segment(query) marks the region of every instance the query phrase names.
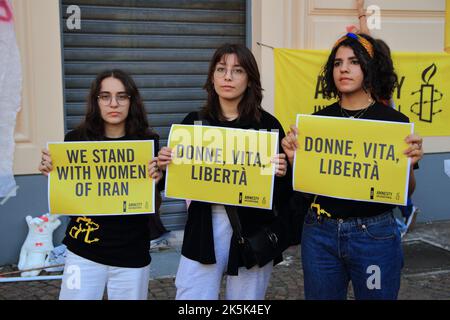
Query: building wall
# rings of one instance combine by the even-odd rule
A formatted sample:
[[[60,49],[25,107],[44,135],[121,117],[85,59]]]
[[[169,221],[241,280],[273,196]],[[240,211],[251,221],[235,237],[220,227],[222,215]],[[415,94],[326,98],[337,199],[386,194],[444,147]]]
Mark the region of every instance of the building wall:
[[[62,141],[64,132],[63,97],[59,9],[59,0],[12,0],[15,15],[16,31],[21,52],[24,77],[22,110],[18,117],[16,129],[15,175],[18,186],[17,195],[0,206],[0,265],[18,262],[19,252],[27,232],[25,215],[36,216],[47,212],[47,182],[45,177],[37,174],[37,167],[40,157],[40,151],[47,141]],[[273,112],[273,56],[272,49],[255,44],[259,42],[274,47],[320,49],[329,48],[349,24],[357,24],[356,14],[352,8],[353,0],[328,1],[324,0],[251,0],[252,20],[251,46],[260,65],[265,98],[262,105],[269,111]],[[382,9],[382,29],[374,32],[376,36],[385,39],[394,50],[427,51],[442,51],[444,47],[444,16],[445,4],[449,5],[449,0],[392,0],[367,1],[368,5],[377,3]],[[447,195],[450,188],[450,180],[444,173],[443,159],[450,159],[450,137],[426,139],[425,144],[426,154],[417,173],[417,187],[413,199],[423,212],[418,219],[423,222],[450,219],[450,199]],[[60,244],[66,224],[64,222],[55,233],[54,245]],[[415,34],[415,41],[411,41],[410,32]]]

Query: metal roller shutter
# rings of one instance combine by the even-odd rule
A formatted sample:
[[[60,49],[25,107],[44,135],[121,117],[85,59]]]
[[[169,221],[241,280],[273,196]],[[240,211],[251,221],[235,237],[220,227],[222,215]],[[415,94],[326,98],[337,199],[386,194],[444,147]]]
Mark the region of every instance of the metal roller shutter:
[[[83,118],[85,110],[85,102],[89,87],[96,74],[104,69],[115,68],[122,68],[133,76],[144,98],[150,124],[161,137],[161,145],[165,145],[171,124],[180,122],[188,112],[199,109],[205,101],[206,96],[202,86],[205,80],[209,60],[217,47],[226,42],[246,44],[246,0],[240,0],[61,0],[61,7],[65,94],[65,127],[67,131],[73,129]],[[186,218],[186,210],[184,201],[164,199],[162,207],[162,218],[165,225],[172,230],[183,229]],[[69,30],[65,22],[68,17],[67,8],[72,5],[78,5],[81,11],[81,30]]]

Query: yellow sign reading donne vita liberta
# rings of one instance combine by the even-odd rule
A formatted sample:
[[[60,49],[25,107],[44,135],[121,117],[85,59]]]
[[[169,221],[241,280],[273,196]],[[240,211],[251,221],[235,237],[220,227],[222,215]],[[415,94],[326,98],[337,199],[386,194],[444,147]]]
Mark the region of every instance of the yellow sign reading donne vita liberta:
[[[277,153],[278,147],[278,132],[273,132],[223,128],[219,127],[182,125],[172,125],[168,143],[169,147],[173,149],[173,163],[168,166],[166,178],[166,197],[195,200],[206,202],[271,209],[274,181],[274,166],[271,162],[271,157]]]
[[[413,124],[392,122],[305,115],[297,115],[298,138],[299,146],[294,159],[294,189],[299,191],[338,198],[401,205],[406,205],[408,188],[410,159],[402,153],[408,146],[404,140],[406,136],[413,132]]]
[[[48,183],[49,207],[50,213],[72,215],[113,215],[154,213],[154,198],[155,182],[148,175],[148,163],[153,157],[154,141],[91,142],[80,142],[48,143],[48,148],[52,157],[53,167]]]

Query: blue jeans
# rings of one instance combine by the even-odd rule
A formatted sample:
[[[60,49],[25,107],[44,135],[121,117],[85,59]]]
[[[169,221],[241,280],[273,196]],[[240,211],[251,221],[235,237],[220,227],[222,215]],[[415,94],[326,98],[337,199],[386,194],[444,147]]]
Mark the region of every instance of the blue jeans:
[[[302,262],[304,274],[304,282],[305,298],[317,300],[323,299],[340,300],[347,299],[348,284],[351,280],[356,299],[368,300],[373,299],[379,299],[396,300],[400,286],[401,270],[403,266],[403,255],[401,245],[401,238],[392,212],[385,213],[371,218],[352,218],[344,220],[337,220],[315,215],[310,209],[305,218],[301,247]]]

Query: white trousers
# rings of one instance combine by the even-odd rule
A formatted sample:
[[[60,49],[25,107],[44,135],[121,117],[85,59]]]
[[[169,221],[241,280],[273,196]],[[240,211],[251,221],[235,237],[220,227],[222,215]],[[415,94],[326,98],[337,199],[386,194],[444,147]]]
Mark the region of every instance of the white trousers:
[[[230,243],[233,231],[226,212],[223,205],[212,205],[212,218],[216,264],[209,265],[200,263],[182,256],[181,257],[175,283],[177,289],[176,300],[218,300],[222,278],[227,268]],[[264,300],[273,267],[273,263],[270,262],[261,268],[256,266],[250,269],[243,267],[239,268],[238,272],[238,276],[226,276],[225,300]]]
[[[108,300],[146,300],[148,295],[148,290],[150,270],[150,265],[142,268],[130,268],[116,267],[100,264],[81,257],[68,250],[65,265],[59,300],[102,300],[105,288],[107,287]]]

